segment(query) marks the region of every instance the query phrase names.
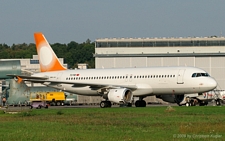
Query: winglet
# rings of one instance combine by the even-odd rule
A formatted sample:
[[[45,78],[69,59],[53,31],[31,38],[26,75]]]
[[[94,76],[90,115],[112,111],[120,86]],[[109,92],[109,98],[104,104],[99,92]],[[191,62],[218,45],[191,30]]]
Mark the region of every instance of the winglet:
[[[36,45],[36,49],[38,54],[39,59],[40,67],[41,72],[56,71],[62,70],[66,70],[66,68],[62,65],[54,52],[46,39],[42,33],[38,32],[36,33],[34,33],[34,37]]]

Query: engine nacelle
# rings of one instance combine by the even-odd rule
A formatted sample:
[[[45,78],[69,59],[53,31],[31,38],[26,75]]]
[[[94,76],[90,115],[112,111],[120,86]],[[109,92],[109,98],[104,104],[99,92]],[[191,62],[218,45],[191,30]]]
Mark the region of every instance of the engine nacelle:
[[[132,91],[128,89],[124,88],[119,88],[117,89],[110,89],[107,95],[108,100],[112,102],[119,103],[131,103],[133,96]]]
[[[172,103],[178,103],[178,104],[184,100],[184,95],[158,95],[155,97],[162,99],[164,101]]]

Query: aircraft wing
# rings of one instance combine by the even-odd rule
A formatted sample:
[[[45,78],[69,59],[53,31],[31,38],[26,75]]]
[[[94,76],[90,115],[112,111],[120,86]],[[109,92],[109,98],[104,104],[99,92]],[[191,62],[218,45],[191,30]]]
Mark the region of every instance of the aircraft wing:
[[[48,85],[65,84],[73,84],[72,88],[73,87],[82,87],[89,86],[94,89],[107,88],[111,88],[120,87],[132,89],[134,90],[137,89],[136,85],[129,85],[119,84],[115,85],[109,84],[93,83],[88,83],[76,82],[60,81],[43,80],[36,80],[32,79],[34,80],[27,80],[25,81],[30,81],[36,83],[43,83]]]
[[[128,85],[120,84],[114,85],[110,84],[94,83],[86,83],[78,82],[62,81],[48,80],[47,81],[48,77],[44,77],[30,76],[20,75],[8,74],[8,76],[13,76],[18,78],[18,77],[22,79],[23,81],[27,81],[35,83],[43,83],[45,85],[51,85],[66,84],[70,84],[74,85],[71,87],[82,87],[89,86],[94,89],[97,88],[95,89],[106,88],[112,88],[119,87],[128,88],[133,90],[137,89],[137,86],[133,84]]]
[[[48,77],[39,77],[31,76],[19,75],[11,74],[7,74],[7,76],[17,77],[18,78],[19,77],[26,81],[26,80],[31,79],[36,79],[39,80],[37,79],[44,80],[48,79]]]

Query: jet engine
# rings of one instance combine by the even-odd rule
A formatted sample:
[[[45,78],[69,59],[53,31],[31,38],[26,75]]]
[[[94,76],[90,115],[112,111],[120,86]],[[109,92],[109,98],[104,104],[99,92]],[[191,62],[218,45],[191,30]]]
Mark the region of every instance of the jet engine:
[[[177,103],[178,104],[184,100],[184,95],[158,95],[155,97],[162,99],[164,101],[172,103]]]
[[[105,98],[112,102],[119,103],[131,103],[133,96],[132,91],[126,88],[120,88],[116,89],[110,89],[108,93]]]

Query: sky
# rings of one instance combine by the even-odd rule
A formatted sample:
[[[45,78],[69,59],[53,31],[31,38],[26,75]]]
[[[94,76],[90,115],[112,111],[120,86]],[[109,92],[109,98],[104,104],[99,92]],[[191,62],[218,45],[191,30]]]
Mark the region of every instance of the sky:
[[[93,42],[99,38],[119,38],[123,37],[134,38],[138,37],[142,38],[153,37],[194,37],[221,36],[225,36],[225,0],[141,0],[59,0],[22,0],[18,1],[8,0],[2,0],[0,3],[0,44],[4,43],[8,45],[24,43],[34,43],[33,34],[35,32],[43,32],[50,44],[59,43],[66,44],[72,41],[80,43],[85,42],[88,38]]]

